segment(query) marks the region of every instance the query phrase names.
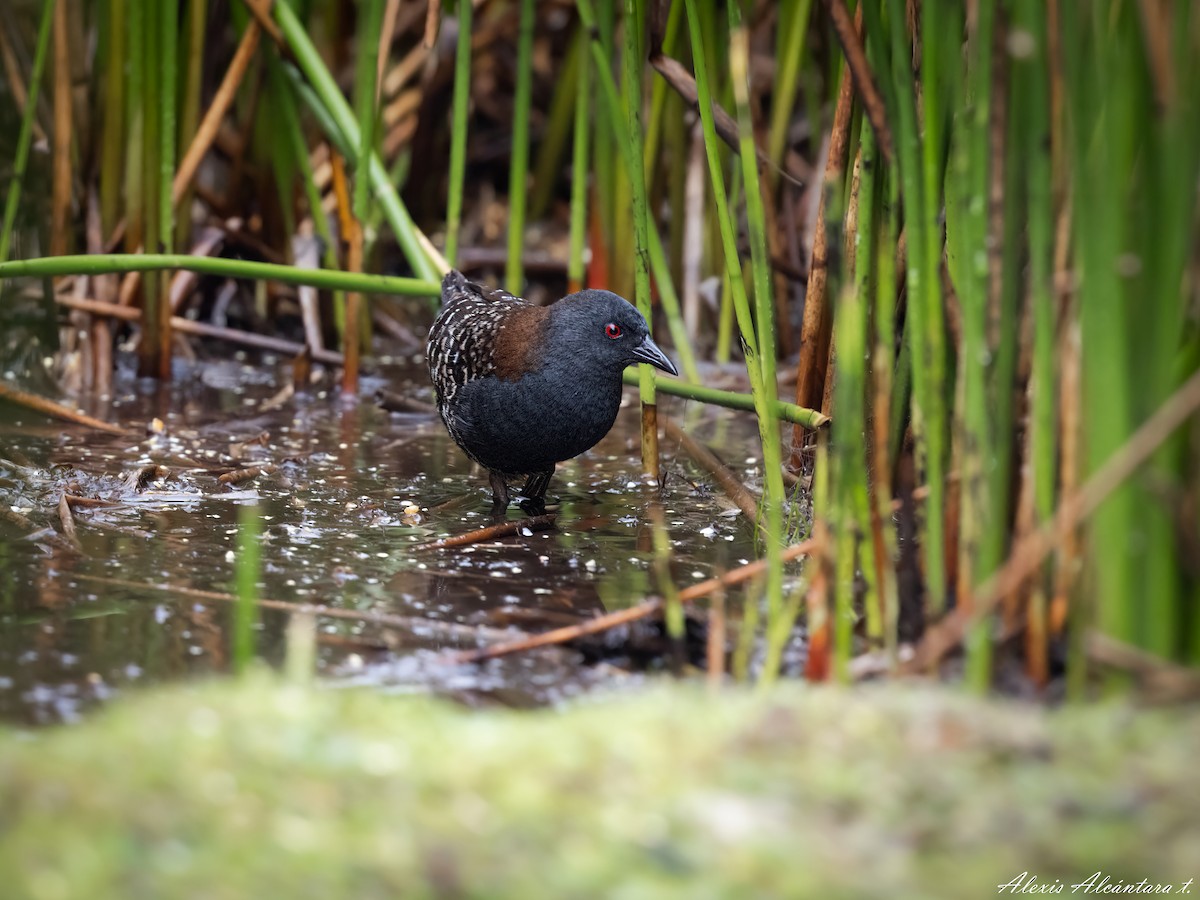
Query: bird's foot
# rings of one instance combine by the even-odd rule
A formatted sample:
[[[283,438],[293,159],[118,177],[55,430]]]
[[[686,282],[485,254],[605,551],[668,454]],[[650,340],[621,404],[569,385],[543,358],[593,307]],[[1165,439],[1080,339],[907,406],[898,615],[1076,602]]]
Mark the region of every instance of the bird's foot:
[[[545,494],[554,469],[544,472],[539,472],[529,475],[520,495],[520,506],[529,516],[539,516],[545,514]]]
[[[540,516],[545,514],[546,508],[544,498],[538,498],[522,497],[519,501],[520,508],[529,516]]]

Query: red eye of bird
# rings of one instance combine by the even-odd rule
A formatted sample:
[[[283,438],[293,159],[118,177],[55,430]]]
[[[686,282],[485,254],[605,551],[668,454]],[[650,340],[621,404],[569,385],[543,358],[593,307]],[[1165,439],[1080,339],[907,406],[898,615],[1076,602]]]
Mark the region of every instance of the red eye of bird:
[[[616,339],[622,336],[622,329],[618,324],[609,322],[605,327],[605,335],[611,339]]]

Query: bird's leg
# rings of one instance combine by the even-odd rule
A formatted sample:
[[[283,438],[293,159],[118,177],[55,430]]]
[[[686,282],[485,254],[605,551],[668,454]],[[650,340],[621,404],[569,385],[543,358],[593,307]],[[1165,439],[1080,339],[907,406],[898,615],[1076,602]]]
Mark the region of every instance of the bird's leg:
[[[554,470],[550,470],[529,475],[521,493],[524,499],[520,502],[521,508],[530,515],[542,515],[545,511],[544,497]]]
[[[489,470],[490,483],[493,494],[493,503],[491,513],[493,517],[502,518],[506,515],[510,499],[507,480],[503,474],[495,470]]]

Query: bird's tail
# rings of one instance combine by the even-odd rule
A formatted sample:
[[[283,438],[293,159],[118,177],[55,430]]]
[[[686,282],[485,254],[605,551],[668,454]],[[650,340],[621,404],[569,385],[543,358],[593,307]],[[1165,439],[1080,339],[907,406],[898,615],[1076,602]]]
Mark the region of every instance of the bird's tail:
[[[441,291],[442,305],[445,306],[464,296],[469,296],[472,292],[468,280],[458,269],[450,269],[445,275],[442,282]]]
[[[456,269],[452,269],[447,272],[442,280],[442,292],[443,300],[449,294],[463,290],[467,290],[467,276]]]
[[[442,307],[445,308],[467,298],[491,302],[508,304],[514,302],[524,305],[526,301],[502,289],[487,286],[470,280],[458,270],[451,269],[444,276],[441,289]]]

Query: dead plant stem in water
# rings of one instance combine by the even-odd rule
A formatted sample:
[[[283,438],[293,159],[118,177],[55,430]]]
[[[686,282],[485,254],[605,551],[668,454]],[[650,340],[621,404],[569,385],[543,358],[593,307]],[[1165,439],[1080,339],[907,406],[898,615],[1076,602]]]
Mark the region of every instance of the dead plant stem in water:
[[[483,639],[501,641],[511,637],[511,632],[477,625],[466,625],[434,619],[349,609],[316,603],[295,603],[259,596],[256,601],[257,607],[298,615],[306,615],[350,621],[470,643]],[[200,589],[178,584],[140,582],[79,573],[70,576],[78,580],[111,585],[128,589],[158,592],[196,599],[225,603],[238,603],[240,598],[231,593]]]
[[[532,532],[547,530],[553,527],[557,518],[557,514],[546,514],[492,525],[466,533],[418,545],[413,549],[422,550],[436,550],[467,546],[518,534],[525,530]]]
[[[557,629],[524,639],[508,641],[486,648],[465,652],[448,658],[446,662],[452,664],[474,663],[552,645],[564,643],[582,637],[607,631],[620,626],[651,617],[664,608],[662,598],[652,598],[635,606],[604,615],[584,623]],[[757,560],[721,575],[680,590],[677,598],[681,604],[691,602],[717,590],[722,590],[760,576],[767,570],[767,560]],[[783,549],[780,554],[781,561],[788,562],[810,553],[814,545],[812,541],[806,541]]]
[[[58,403],[0,382],[0,400],[6,400],[45,415],[65,421],[81,425],[115,435],[127,435],[126,430],[120,427],[70,409]]]

